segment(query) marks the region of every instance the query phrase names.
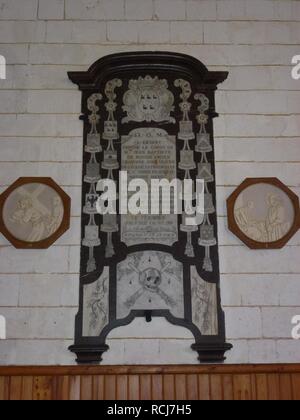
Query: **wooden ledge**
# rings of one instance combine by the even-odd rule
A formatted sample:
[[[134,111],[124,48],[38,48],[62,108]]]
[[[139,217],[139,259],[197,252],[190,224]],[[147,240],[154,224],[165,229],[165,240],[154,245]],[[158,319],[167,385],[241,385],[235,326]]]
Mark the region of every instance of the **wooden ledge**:
[[[248,365],[182,365],[138,366],[4,366],[0,367],[0,376],[62,376],[105,375],[121,375],[166,374],[230,374],[267,374],[278,373],[283,374],[296,373],[300,373],[300,364],[278,364],[256,365],[250,364]]]

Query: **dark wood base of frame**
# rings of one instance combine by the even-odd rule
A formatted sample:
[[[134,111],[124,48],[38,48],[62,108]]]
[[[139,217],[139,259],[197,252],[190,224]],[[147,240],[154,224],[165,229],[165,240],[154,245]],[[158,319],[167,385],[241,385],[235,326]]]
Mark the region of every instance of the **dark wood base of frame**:
[[[198,352],[199,357],[198,359],[200,363],[221,363],[225,361],[226,360],[225,353],[233,348],[232,344],[226,343],[197,343],[191,346],[193,350]]]
[[[77,357],[76,362],[79,364],[88,364],[99,365],[102,361],[102,354],[109,350],[109,346],[108,345],[96,346],[78,346],[74,345],[69,347],[69,350],[74,353],[75,353]]]
[[[196,343],[191,346],[192,350],[196,351],[199,355],[198,359],[200,363],[221,363],[226,360],[225,353],[233,348],[232,344],[226,343]],[[109,350],[109,345],[88,346],[84,346],[74,345],[69,347],[70,351],[76,354],[77,357],[76,362],[79,364],[86,364],[99,365],[102,361],[102,354]]]

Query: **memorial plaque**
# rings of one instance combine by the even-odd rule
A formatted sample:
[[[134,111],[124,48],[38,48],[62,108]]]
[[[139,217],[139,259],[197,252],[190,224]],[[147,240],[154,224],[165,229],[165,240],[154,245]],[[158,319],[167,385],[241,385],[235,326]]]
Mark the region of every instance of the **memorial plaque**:
[[[135,317],[144,317],[148,323],[155,317],[165,317],[170,323],[189,329],[196,340],[191,348],[199,353],[199,362],[223,362],[225,352],[233,347],[226,343],[224,314],[221,307],[218,244],[213,127],[213,119],[218,116],[215,110],[215,93],[218,84],[226,80],[227,72],[210,72],[202,63],[191,57],[179,53],[119,53],[100,59],[86,72],[70,72],[69,77],[82,91],[82,118],[84,125],[82,200],[82,214],[79,311],[76,317],[75,342],[69,349],[77,355],[77,363],[98,363],[102,361],[102,354],[109,349],[106,343],[109,333],[114,329],[131,323]],[[190,223],[190,209],[195,206],[197,196],[195,192],[197,180],[201,181],[204,198],[204,207],[195,224]],[[102,181],[108,181],[116,193],[109,203],[110,212],[101,212]],[[183,202],[184,194],[177,194],[176,185],[184,186],[186,182],[192,184],[194,191],[189,202]]]

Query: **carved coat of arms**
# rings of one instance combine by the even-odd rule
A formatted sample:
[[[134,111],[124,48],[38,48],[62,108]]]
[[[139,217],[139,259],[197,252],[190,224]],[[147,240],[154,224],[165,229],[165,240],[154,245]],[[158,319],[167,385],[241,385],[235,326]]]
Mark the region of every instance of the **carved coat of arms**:
[[[146,76],[145,78],[140,77],[136,80],[131,80],[129,83],[129,89],[125,94],[123,100],[124,104],[123,109],[128,115],[121,121],[124,123],[131,121],[140,122],[146,121],[147,122],[162,122],[175,123],[175,119],[169,115],[174,109],[174,96],[170,90],[168,90],[168,84],[166,80],[162,80],[157,77]]]

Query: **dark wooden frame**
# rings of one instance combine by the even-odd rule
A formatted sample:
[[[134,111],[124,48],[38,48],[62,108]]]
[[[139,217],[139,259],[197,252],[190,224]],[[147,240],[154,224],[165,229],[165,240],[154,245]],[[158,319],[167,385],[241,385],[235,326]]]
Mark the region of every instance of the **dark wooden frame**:
[[[251,249],[257,250],[264,249],[282,249],[297,232],[300,228],[300,213],[299,200],[298,196],[294,193],[277,178],[247,178],[233,193],[227,200],[228,220],[228,225],[231,232],[233,233],[244,243]],[[255,241],[243,233],[236,222],[234,214],[235,204],[237,199],[243,191],[249,187],[258,184],[268,184],[277,187],[287,195],[293,204],[295,215],[294,221],[290,230],[283,238],[277,241],[264,243]]]
[[[0,231],[13,246],[18,249],[47,249],[54,243],[68,230],[70,226],[71,204],[71,199],[56,183],[53,179],[46,177],[21,177],[15,182],[5,191],[0,196]],[[34,184],[32,183],[40,184],[44,184],[55,190],[62,200],[64,208],[64,216],[61,224],[57,231],[48,238],[38,242],[29,242],[23,241],[13,236],[6,227],[3,218],[3,211],[4,205],[9,196],[18,188],[27,184]]]
[[[116,265],[125,259],[127,255],[140,251],[153,250],[170,253],[177,261],[179,252],[185,244],[179,240],[177,246],[171,246],[147,244],[128,247],[119,242],[117,255],[107,261],[102,248],[98,248],[97,253],[100,265],[95,272],[86,273],[83,264],[87,257],[87,250],[81,247],[80,289],[79,308],[75,323],[75,344],[68,349],[77,355],[77,363],[96,364],[102,362],[102,354],[109,349],[106,340],[110,331],[118,327],[128,325],[137,317],[145,317],[147,321],[151,321],[152,317],[164,317],[172,324],[182,326],[190,330],[195,338],[195,344],[192,345],[192,349],[197,352],[201,363],[219,363],[225,360],[225,352],[231,349],[232,345],[226,342],[225,325],[225,317],[221,305],[219,262],[218,247],[213,247],[212,256],[214,270],[211,274],[200,270],[202,278],[209,283],[217,284],[217,296],[218,318],[219,331],[217,336],[204,336],[192,322],[191,308],[189,304],[191,292],[191,283],[188,279],[184,283],[184,308],[185,314],[184,319],[177,319],[167,310],[134,310],[124,319],[116,319],[116,296],[117,292],[116,275]],[[155,74],[164,75],[168,74],[172,78],[183,77],[193,84],[196,92],[203,92],[210,98],[210,107],[207,113],[209,117],[209,127],[212,145],[214,136],[213,127],[213,119],[218,117],[215,107],[215,93],[218,85],[227,79],[229,72],[211,72],[198,60],[190,56],[182,54],[165,52],[131,52],[106,56],[97,61],[85,72],[69,72],[68,75],[70,80],[77,85],[82,92],[82,113],[79,118],[84,122],[83,133],[83,146],[85,146],[89,128],[87,100],[90,95],[101,92],[106,81],[115,77],[131,77],[151,75]],[[95,282],[103,272],[104,266],[110,266],[109,322],[98,337],[86,337],[82,336],[83,318],[83,300],[84,286]],[[83,183],[82,206],[84,206],[87,188],[84,184],[84,175],[88,160],[84,153],[83,164]],[[215,166],[214,157],[210,157],[210,162],[215,172]],[[196,257],[193,264],[199,269],[200,263]],[[84,233],[84,217],[82,217],[82,238]],[[101,235],[101,242],[105,244],[105,235]],[[216,224],[217,218],[216,212],[212,221]],[[101,103],[100,113],[105,111]],[[215,199],[216,192],[214,187],[212,192]],[[136,126],[128,123],[129,129]],[[185,267],[185,272],[184,276],[188,278]],[[104,124],[102,118],[100,124]]]

